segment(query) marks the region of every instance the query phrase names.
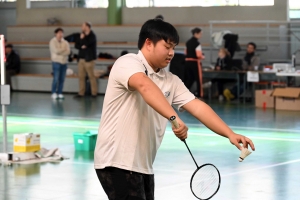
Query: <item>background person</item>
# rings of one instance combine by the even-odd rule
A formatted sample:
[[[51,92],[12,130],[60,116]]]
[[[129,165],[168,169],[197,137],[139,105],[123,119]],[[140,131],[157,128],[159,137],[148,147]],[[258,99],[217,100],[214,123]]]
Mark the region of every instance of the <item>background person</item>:
[[[20,72],[21,64],[19,55],[13,50],[13,45],[11,44],[6,44],[5,47],[5,52],[6,58],[5,69],[6,69],[5,73],[6,77],[6,81],[5,81],[7,85],[11,85],[11,77],[19,73]]]
[[[85,95],[86,85],[86,74],[87,74],[90,82],[91,88],[91,93],[92,97],[96,97],[98,93],[98,90],[96,78],[94,74],[94,71],[95,61],[97,58],[97,41],[96,36],[92,30],[91,29],[91,23],[87,22],[86,22],[82,24],[82,32],[80,35],[80,40],[76,43],[75,44],[75,48],[79,50],[78,55],[79,60],[78,65],[79,87],[79,91],[75,98],[79,98],[84,96]]]
[[[68,58],[70,51],[69,43],[63,38],[64,32],[62,28],[58,28],[54,30],[55,36],[50,40],[49,44],[51,56],[53,73],[52,92],[52,99],[58,99],[56,98],[62,99],[64,98],[63,93],[62,95],[64,83],[66,75],[67,66]]]
[[[188,89],[190,89],[194,82],[196,81],[196,85],[197,91],[196,89],[195,96],[198,97],[203,97],[202,78],[202,73],[201,60],[205,59],[205,57],[202,52],[202,48],[200,43],[199,40],[202,36],[202,30],[199,28],[195,28],[191,31],[193,36],[186,42],[186,47],[185,52],[186,56],[185,69],[185,84]]]

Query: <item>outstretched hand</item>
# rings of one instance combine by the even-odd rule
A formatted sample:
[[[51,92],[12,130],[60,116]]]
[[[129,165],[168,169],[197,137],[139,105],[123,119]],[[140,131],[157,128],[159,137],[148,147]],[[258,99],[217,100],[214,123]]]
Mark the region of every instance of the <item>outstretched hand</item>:
[[[248,138],[242,135],[237,134],[233,134],[228,138],[232,144],[236,146],[240,151],[242,147],[240,144],[244,144],[243,145],[244,148],[248,148],[248,144],[250,146],[253,151],[255,151],[255,147],[251,139]]]

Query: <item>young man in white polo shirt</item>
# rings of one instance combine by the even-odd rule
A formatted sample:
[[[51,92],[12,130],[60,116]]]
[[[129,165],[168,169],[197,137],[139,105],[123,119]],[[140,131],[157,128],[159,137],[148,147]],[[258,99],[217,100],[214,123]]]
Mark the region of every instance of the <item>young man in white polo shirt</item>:
[[[174,47],[179,43],[179,37],[175,28],[170,24],[161,20],[155,19],[147,21],[142,27],[139,36],[138,46],[140,50],[137,54],[128,54],[118,59],[115,63],[110,74],[109,80],[104,101],[102,116],[95,151],[95,167],[97,175],[103,188],[108,196],[109,200],[154,200],[154,178],[152,166],[158,149],[162,141],[167,123],[171,116],[176,116],[178,122],[181,127],[177,129],[173,128],[173,131],[179,139],[183,139],[187,138],[188,127],[180,119],[174,110],[171,106],[172,105],[178,109],[183,109],[189,112],[205,125],[216,133],[229,139],[231,143],[241,148],[239,143],[243,143],[244,148],[250,146],[254,151],[254,146],[251,140],[241,135],[235,134],[217,115],[208,105],[197,99],[189,91],[178,77],[164,70],[174,55]]]

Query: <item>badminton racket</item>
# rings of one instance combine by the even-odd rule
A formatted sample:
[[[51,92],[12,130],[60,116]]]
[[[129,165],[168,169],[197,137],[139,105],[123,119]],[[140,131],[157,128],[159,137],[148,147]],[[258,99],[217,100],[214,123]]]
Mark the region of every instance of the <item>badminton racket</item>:
[[[221,179],[219,171],[215,165],[209,163],[199,166],[196,161],[187,144],[185,140],[182,140],[186,146],[197,168],[193,174],[190,181],[190,188],[194,196],[198,199],[203,200],[207,200],[212,198],[218,191],[220,187],[221,181]],[[173,124],[175,128],[179,128],[179,125],[177,121],[175,115],[170,118],[171,123]]]

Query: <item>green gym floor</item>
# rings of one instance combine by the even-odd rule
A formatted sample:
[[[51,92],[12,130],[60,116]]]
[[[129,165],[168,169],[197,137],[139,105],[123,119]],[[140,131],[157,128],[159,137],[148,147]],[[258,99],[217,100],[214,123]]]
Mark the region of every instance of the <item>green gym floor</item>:
[[[256,146],[256,151],[246,158],[244,162],[237,162],[240,152],[225,138],[218,136],[195,120],[187,113],[180,113],[181,117],[189,126],[189,137],[187,141],[199,164],[212,163],[218,167],[221,173],[222,181],[220,191],[211,199],[220,200],[300,200],[300,112],[276,111],[272,109],[263,110],[255,107],[251,104],[240,104],[212,102],[208,103],[235,132],[247,135],[253,140]],[[8,166],[0,165],[0,200],[108,200],[96,176],[93,166],[93,152],[85,152],[75,151],[72,132],[84,132],[88,130],[97,130],[101,116],[103,96],[93,99],[89,98],[74,100],[72,95],[67,95],[64,101],[51,101],[50,94],[42,93],[31,93],[20,92],[12,94],[12,102],[8,109],[8,146],[11,152],[13,134],[27,132],[40,133],[42,146],[46,148],[59,148],[64,156],[70,159],[59,162],[26,165],[15,164]],[[156,184],[155,196],[157,200],[191,200],[196,199],[190,191],[189,185],[190,177],[196,168],[184,144],[175,137],[168,125],[162,145],[159,151],[154,165]],[[2,122],[1,126],[0,151],[2,151]]]

